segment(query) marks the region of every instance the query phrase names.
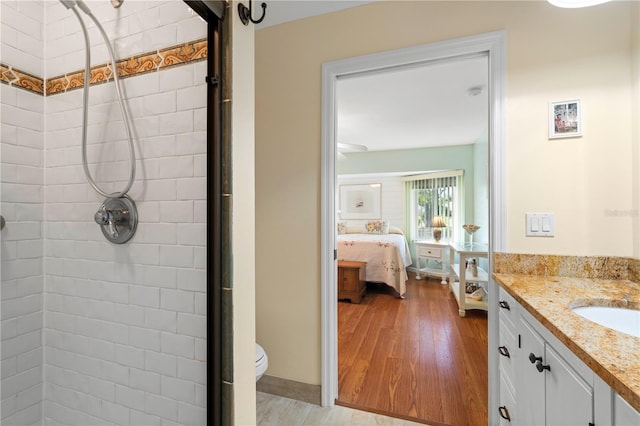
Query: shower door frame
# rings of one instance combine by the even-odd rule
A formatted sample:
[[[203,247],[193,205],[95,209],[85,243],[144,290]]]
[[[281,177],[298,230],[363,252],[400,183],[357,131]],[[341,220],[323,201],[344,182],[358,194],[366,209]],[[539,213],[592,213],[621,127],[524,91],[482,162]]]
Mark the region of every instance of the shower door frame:
[[[207,105],[207,291],[207,425],[230,424],[232,407],[223,405],[223,357],[222,352],[230,342],[223,343],[223,323],[230,329],[232,318],[223,318],[222,300],[223,288],[230,288],[229,274],[224,272],[230,263],[230,238],[229,215],[223,212],[223,195],[230,192],[230,182],[223,177],[231,175],[230,148],[228,133],[223,137],[223,128],[230,117],[224,116],[221,107],[221,99],[225,89],[223,84],[230,71],[221,67],[224,62],[224,16],[228,5],[223,0],[182,0],[207,22]]]

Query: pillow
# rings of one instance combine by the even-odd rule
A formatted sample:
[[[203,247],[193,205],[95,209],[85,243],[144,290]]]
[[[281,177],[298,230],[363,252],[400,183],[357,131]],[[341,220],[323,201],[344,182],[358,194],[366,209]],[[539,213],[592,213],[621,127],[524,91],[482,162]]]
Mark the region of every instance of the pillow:
[[[346,223],[344,222],[338,222],[337,225],[337,233],[340,234],[345,234],[346,232]]]
[[[360,226],[349,225],[347,227],[346,225],[345,233],[348,234],[361,234],[363,233],[363,229],[361,224]]]
[[[403,231],[398,227],[393,226],[389,226],[389,234],[397,234],[404,235]]]
[[[389,221],[377,221],[369,221],[365,223],[365,233],[372,234],[389,234]]]

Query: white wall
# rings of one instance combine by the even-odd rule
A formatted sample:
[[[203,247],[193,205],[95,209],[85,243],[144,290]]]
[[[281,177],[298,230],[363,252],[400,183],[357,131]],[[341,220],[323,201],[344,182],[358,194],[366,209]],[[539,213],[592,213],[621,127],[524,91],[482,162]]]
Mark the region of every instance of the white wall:
[[[41,421],[42,399],[43,260],[42,220],[43,216],[43,120],[44,104],[42,96],[13,86],[0,84],[0,125],[1,129],[0,150],[0,212],[6,221],[6,228],[0,232],[1,278],[0,292],[1,332],[1,403],[0,424],[36,424]],[[0,24],[2,31],[0,50],[0,62],[34,75],[42,75],[43,43],[42,25],[43,11],[41,2],[4,2],[0,4]]]
[[[485,243],[489,243],[489,194],[488,173],[489,155],[487,139],[485,135],[474,144],[474,186],[473,223],[482,227],[474,234],[474,242]]]

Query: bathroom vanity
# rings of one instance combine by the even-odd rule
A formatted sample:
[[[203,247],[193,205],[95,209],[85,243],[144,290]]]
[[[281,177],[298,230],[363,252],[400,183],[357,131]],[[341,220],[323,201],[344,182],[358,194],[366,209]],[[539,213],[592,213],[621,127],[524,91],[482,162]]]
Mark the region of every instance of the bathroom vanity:
[[[606,303],[610,301],[621,301],[637,308],[640,301],[640,285],[627,281],[532,276],[515,274],[493,274],[499,286],[499,347],[500,397],[498,409],[501,425],[640,425],[640,338],[616,331],[587,320],[572,311],[571,307]]]

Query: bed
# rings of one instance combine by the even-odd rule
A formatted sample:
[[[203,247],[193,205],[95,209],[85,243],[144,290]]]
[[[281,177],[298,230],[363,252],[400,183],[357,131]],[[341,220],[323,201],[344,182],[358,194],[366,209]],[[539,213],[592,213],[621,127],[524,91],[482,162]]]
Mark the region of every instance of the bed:
[[[366,261],[366,282],[380,282],[392,287],[402,299],[406,292],[406,282],[408,278],[405,268],[412,263],[409,247],[406,239],[402,233],[376,234],[358,233],[337,234],[337,244],[338,260]]]

